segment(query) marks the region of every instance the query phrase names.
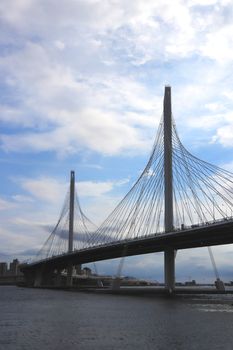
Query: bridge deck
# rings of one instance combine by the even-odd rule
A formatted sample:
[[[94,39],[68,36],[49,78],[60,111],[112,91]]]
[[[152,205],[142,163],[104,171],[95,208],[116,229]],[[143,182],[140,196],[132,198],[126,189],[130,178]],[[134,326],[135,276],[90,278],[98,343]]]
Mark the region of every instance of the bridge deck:
[[[171,247],[177,250],[191,248],[227,244],[233,243],[233,220],[226,221],[228,220],[208,225],[195,227],[163,234],[158,234],[144,237],[101,245],[53,257],[22,266],[21,271],[38,269],[38,267],[46,265],[47,268],[64,268],[71,263],[75,265],[116,258],[120,258],[124,253],[124,256],[130,256],[163,251],[169,247]]]

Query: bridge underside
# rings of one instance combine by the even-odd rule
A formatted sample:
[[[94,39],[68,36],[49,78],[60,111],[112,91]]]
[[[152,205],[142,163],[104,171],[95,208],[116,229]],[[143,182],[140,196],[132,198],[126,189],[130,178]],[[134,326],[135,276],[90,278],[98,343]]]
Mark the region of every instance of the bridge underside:
[[[194,228],[187,230],[173,232],[150,237],[142,238],[128,241],[124,241],[101,246],[94,247],[54,257],[27,265],[22,266],[21,269],[25,276],[30,276],[30,278],[35,280],[35,276],[41,274],[37,271],[45,270],[48,272],[65,269],[71,265],[76,265],[98,261],[122,257],[122,252],[124,252],[124,256],[131,256],[164,251],[170,248],[177,250],[217,245],[229,244],[233,243],[233,221],[226,221],[220,224],[215,224]]]

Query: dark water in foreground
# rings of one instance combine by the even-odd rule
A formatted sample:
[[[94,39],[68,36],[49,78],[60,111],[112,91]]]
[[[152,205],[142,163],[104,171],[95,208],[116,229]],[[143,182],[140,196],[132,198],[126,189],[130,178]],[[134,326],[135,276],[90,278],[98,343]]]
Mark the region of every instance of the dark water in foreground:
[[[157,296],[121,296],[100,294],[17,288],[18,287],[0,287],[0,350],[77,350],[101,349],[105,350],[150,349],[162,350],[169,349],[175,350],[180,349],[216,349],[233,350],[233,295],[210,295],[181,297],[169,299]]]

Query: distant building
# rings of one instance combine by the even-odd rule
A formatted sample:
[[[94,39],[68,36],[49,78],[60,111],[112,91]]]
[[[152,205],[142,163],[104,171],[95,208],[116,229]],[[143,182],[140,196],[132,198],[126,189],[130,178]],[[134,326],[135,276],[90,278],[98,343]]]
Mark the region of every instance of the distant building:
[[[178,286],[182,286],[184,284],[181,282],[176,282],[175,285]]]
[[[82,274],[89,277],[92,273],[92,270],[90,268],[86,267],[84,267],[82,271],[84,273]]]
[[[0,276],[4,276],[7,275],[7,271],[8,267],[6,262],[0,262]]]
[[[194,280],[190,281],[186,281],[185,283],[185,286],[195,286],[196,285],[196,281]]]
[[[14,259],[10,264],[9,271],[9,275],[13,276],[13,275],[15,276],[19,274],[19,263],[18,259]]]

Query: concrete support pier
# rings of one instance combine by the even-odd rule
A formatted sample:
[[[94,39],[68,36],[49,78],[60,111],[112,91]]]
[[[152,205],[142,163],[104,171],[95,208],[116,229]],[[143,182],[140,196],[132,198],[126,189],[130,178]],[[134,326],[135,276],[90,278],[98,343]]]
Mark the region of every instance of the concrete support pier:
[[[57,287],[60,287],[62,284],[62,276],[61,272],[62,272],[59,268],[56,272],[55,280],[54,283],[55,281],[54,285]]]
[[[37,269],[35,274],[34,285],[32,286],[37,287],[41,287],[42,283],[42,269]]]
[[[171,96],[171,89],[170,85],[165,87],[163,112],[164,116],[164,212],[165,228],[165,232],[171,232],[173,229],[173,184],[172,161],[172,119]],[[175,285],[175,251],[170,246],[164,253],[164,269],[165,287],[168,292],[171,293],[174,291]]]
[[[68,266],[67,269],[67,275],[66,286],[68,287],[72,287],[73,283],[73,266],[72,264]]]
[[[175,250],[171,248],[169,249],[167,249],[164,253],[164,265],[165,287],[166,291],[170,294],[172,294],[175,289]]]

